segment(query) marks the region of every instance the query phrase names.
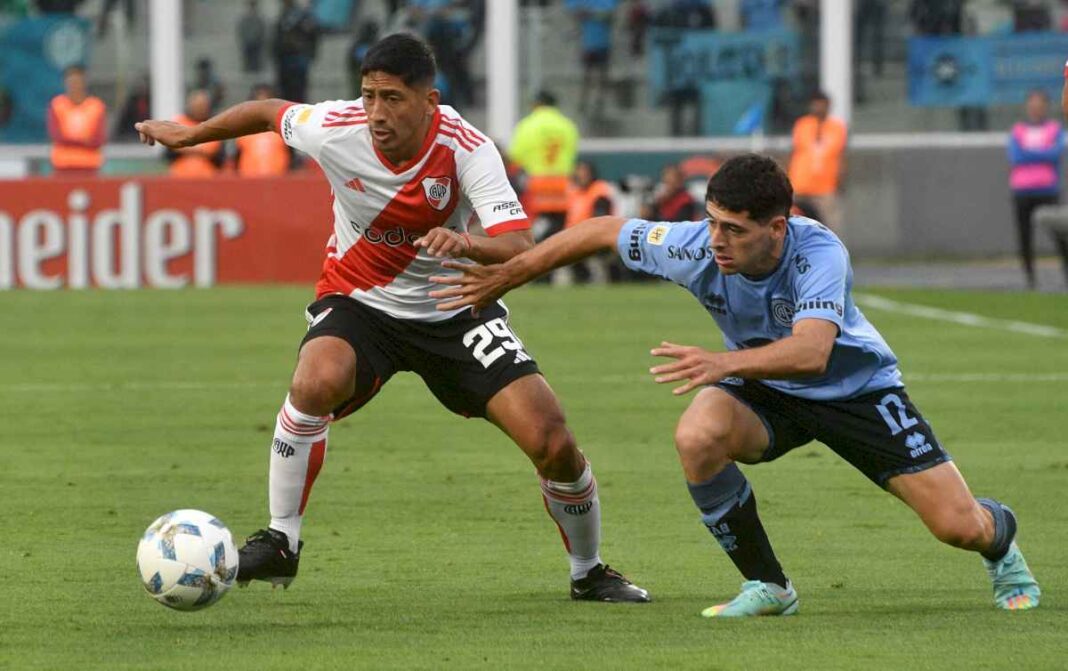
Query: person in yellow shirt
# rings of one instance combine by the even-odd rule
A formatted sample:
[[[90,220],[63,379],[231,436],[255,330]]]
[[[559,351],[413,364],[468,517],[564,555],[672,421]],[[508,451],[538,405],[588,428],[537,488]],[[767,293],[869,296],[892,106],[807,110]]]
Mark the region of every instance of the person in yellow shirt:
[[[844,171],[844,154],[848,138],[848,131],[844,122],[829,115],[830,99],[825,93],[818,92],[810,99],[809,113],[797,120],[793,129],[793,148],[789,163],[789,177],[793,187],[796,201],[803,211],[838,233],[842,233],[842,221],[839,197],[840,182]]]
[[[47,128],[52,141],[51,162],[55,175],[95,175],[103,164],[102,147],[106,140],[106,106],[100,99],[88,93],[85,70],[79,66],[70,66],[64,73],[65,93],[55,96],[49,106],[47,116]]]
[[[542,239],[562,230],[566,219],[569,180],[574,169],[577,156],[579,133],[576,125],[558,109],[555,96],[546,90],[537,95],[532,112],[517,124],[508,152],[509,158],[522,168],[527,177],[527,198],[525,204],[529,206],[528,215],[532,218],[542,217],[547,221],[547,232],[537,237]]]
[[[234,140],[236,153],[235,161],[237,174],[243,177],[265,177],[285,175],[289,171],[291,156],[289,148],[282,139],[280,134],[273,132],[264,132],[239,137]],[[275,97],[272,87],[268,84],[259,84],[252,88],[251,100],[267,100]]]

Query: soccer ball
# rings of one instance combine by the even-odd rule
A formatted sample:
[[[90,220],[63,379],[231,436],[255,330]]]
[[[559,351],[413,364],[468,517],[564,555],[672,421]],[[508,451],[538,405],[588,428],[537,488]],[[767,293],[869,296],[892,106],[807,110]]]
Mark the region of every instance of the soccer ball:
[[[139,543],[137,551],[137,566],[143,584],[150,597],[167,607],[178,610],[191,611],[208,607],[219,600],[234,584],[238,569],[238,554],[229,530],[214,516],[198,510],[184,509],[166,514],[155,520],[146,530]]]

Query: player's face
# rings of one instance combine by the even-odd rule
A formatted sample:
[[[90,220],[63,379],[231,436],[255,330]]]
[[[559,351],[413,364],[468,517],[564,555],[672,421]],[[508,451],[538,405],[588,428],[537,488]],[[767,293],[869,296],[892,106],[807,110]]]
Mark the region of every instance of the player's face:
[[[714,202],[707,202],[706,206],[714,259],[721,273],[728,275],[738,273],[758,276],[772,272],[778,264],[786,229],[786,220],[784,216],[776,216],[766,223],[750,219],[747,212],[735,212],[719,207]]]
[[[365,74],[362,80],[362,91],[363,101],[368,117],[373,143],[381,152],[394,161],[403,161],[414,157],[421,146],[438,103],[439,93],[436,89],[424,86],[409,87],[396,75],[376,71]]]

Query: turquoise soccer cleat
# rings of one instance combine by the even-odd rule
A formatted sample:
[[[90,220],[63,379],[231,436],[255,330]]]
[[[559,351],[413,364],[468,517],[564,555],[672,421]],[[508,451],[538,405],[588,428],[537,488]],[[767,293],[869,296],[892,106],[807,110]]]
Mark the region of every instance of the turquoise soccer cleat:
[[[773,615],[792,615],[798,613],[799,603],[798,596],[792,585],[788,583],[785,591],[776,584],[754,580],[744,582],[740,594],[730,601],[704,609],[701,613],[703,617],[739,617]]]
[[[1038,607],[1041,591],[1022,554],[1015,542],[1011,543],[1009,551],[1003,558],[995,562],[983,559],[984,564],[993,584],[995,605],[1000,609],[1011,610],[1025,610]]]

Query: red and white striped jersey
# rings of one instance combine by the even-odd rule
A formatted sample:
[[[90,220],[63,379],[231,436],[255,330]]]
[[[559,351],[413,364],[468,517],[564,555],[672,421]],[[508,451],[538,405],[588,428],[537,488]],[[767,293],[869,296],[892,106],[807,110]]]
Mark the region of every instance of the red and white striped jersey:
[[[285,143],[313,157],[322,168],[333,189],[334,232],[327,243],[326,257],[316,289],[316,296],[341,293],[397,318],[425,321],[443,321],[459,312],[439,312],[428,292],[434,288],[428,277],[445,274],[439,260],[414,247],[413,241],[434,227],[444,227],[462,233],[476,219],[490,236],[529,228],[529,221],[508,180],[501,157],[494,144],[460,117],[453,108],[441,105],[435,113],[426,138],[417,156],[402,165],[394,165],[374,147],[361,98],[355,101],[328,101],[313,105],[288,105],[281,110],[276,124]]]

